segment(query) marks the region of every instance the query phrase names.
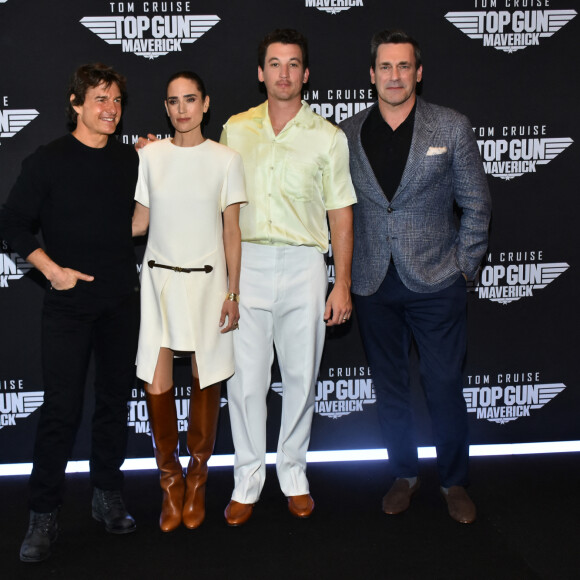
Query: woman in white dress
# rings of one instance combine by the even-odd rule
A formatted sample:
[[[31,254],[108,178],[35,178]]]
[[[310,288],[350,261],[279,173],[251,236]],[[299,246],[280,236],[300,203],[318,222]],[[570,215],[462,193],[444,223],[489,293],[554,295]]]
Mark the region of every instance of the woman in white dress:
[[[221,382],[234,373],[232,331],[238,327],[239,280],[241,248],[239,221],[239,205],[246,202],[242,161],[238,153],[202,136],[202,120],[210,105],[203,82],[195,73],[184,71],[172,75],[167,84],[166,111],[175,130],[174,138],[157,141],[140,150],[139,176],[135,197],[137,202],[133,219],[133,235],[149,234],[141,277],[141,322],[137,360],[137,376],[144,381],[152,439],[163,492],[160,526],[163,531],[171,531],[182,523],[190,529],[197,528],[205,518],[205,486],[208,471],[207,462],[213,452],[219,411]],[[187,443],[190,459],[185,477],[179,459],[177,418],[173,387],[173,357],[191,352],[193,379],[191,389]]]

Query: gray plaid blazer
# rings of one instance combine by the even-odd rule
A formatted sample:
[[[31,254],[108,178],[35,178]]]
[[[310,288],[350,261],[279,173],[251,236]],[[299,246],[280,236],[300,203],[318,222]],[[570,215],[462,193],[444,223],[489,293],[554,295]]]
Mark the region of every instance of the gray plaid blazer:
[[[348,138],[350,157],[350,169],[358,200],[354,207],[354,244],[352,282],[352,292],[361,295],[374,294],[384,279],[392,256],[401,279],[407,288],[416,292],[434,292],[447,287],[463,272],[469,280],[474,277],[487,247],[491,202],[487,181],[475,138],[469,120],[454,110],[430,104],[418,98],[411,146],[406,166],[398,188],[390,203],[385,197],[362,147],[360,136],[361,128],[371,109],[366,109],[339,124]],[[454,214],[454,201],[461,210],[459,224]]]

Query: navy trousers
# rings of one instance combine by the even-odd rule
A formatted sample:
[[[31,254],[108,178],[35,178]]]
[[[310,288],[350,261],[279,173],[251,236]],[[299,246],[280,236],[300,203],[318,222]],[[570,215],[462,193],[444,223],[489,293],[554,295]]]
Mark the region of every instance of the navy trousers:
[[[82,414],[86,377],[91,353],[94,353],[95,373],[95,406],[92,422],[90,463],[91,479],[94,486],[107,490],[121,489],[123,478],[120,468],[125,458],[127,438],[127,404],[135,377],[135,361],[139,321],[139,292],[135,291],[128,295],[112,297],[100,297],[87,292],[82,281],[75,288],[65,291],[48,290],[45,298],[42,321],[42,361],[45,386],[44,402],[41,408],[33,455],[33,468],[30,479],[30,509],[43,513],[52,511],[60,505],[67,462],[70,458]]]
[[[466,349],[466,284],[462,275],[447,289],[431,293],[411,292],[402,282],[392,262],[384,280],[376,293],[370,296],[353,296],[363,344],[371,370],[376,394],[379,419],[393,475],[397,477],[415,477],[418,469],[417,450],[410,399],[409,356],[412,337],[419,351],[421,381],[432,423],[441,486],[466,485],[468,478],[468,428],[466,404],[462,392],[462,371]]]

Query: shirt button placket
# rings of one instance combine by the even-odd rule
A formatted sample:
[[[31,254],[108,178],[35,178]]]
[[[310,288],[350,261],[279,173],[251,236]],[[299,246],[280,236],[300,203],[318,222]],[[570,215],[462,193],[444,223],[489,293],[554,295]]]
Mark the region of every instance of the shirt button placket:
[[[267,221],[268,237],[270,242],[272,242],[272,193],[274,185],[274,171],[276,159],[276,143],[275,138],[272,141],[271,155],[269,167],[268,178],[267,208]]]

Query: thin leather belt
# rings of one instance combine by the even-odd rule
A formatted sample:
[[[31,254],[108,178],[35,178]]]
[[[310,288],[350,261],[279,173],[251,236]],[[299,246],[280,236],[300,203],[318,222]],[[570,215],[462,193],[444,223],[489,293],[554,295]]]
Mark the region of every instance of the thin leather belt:
[[[209,265],[205,265],[199,268],[184,268],[176,266],[171,266],[157,263],[153,260],[148,261],[148,266],[151,268],[157,267],[158,268],[168,269],[177,272],[187,273],[196,272],[201,272],[210,273],[213,269],[213,267]]]

